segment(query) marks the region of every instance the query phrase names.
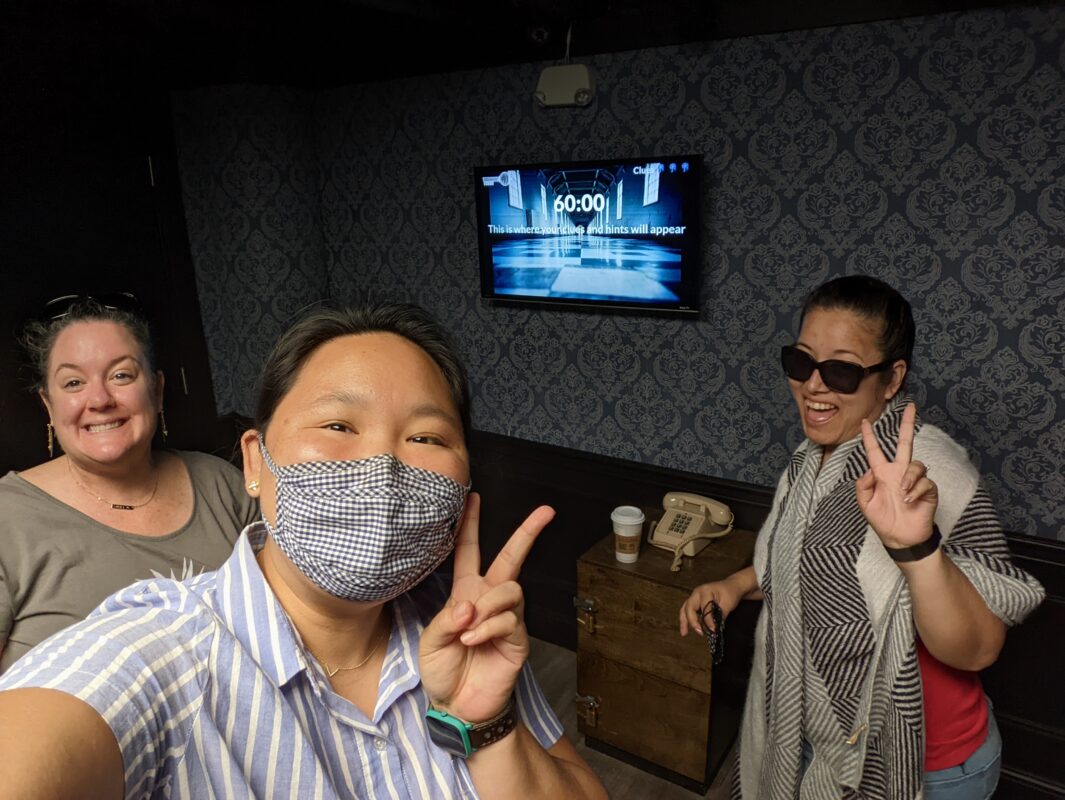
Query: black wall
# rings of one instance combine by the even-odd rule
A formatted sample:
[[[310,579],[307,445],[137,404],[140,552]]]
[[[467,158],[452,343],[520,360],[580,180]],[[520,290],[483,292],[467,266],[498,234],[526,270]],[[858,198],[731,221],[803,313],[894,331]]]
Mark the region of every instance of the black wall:
[[[16,8],[5,8],[0,44],[0,119],[0,165],[3,175],[0,203],[0,335],[8,345],[0,348],[0,426],[4,430],[0,452],[0,472],[30,467],[46,458],[45,411],[29,390],[33,375],[23,367],[21,353],[11,345],[26,319],[38,312],[44,301],[62,294],[114,290],[131,290],[144,304],[158,339],[158,361],[166,376],[165,407],[172,446],[206,450],[228,456],[233,431],[217,419],[179,189],[168,92],[159,75],[146,68],[145,54],[126,38],[116,41],[115,20],[82,19],[76,32],[59,17],[52,26],[44,26],[34,17],[20,23]]]

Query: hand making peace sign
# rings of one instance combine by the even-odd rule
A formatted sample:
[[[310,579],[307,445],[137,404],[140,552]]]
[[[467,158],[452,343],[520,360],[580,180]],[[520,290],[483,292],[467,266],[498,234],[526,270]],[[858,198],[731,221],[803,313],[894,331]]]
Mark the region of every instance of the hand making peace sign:
[[[868,455],[869,469],[856,482],[856,493],[859,507],[885,546],[892,548],[906,548],[925,541],[931,536],[934,516],[938,503],[938,488],[926,475],[927,467],[919,462],[911,462],[915,427],[916,409],[913,403],[909,403],[904,411],[899,434],[895,461],[888,461],[876,440],[868,420],[862,420],[862,440]]]
[[[538,535],[554,517],[555,511],[547,505],[534,510],[511,536],[484,575],[480,574],[479,520],[480,496],[471,491],[460,526],[454,557],[454,573],[451,594],[445,606],[427,626],[421,637],[419,660],[422,684],[433,704],[466,721],[476,722],[491,718],[505,705],[529,653],[528,634],[523,619],[524,605],[523,591],[517,581],[521,568]]]

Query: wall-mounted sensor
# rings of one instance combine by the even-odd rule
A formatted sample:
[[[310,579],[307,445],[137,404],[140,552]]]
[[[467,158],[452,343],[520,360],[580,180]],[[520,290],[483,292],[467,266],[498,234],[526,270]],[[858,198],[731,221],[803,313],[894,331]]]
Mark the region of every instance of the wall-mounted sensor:
[[[556,66],[546,67],[541,74],[533,96],[542,107],[586,106],[591,102],[594,90],[592,76],[587,66],[582,64],[567,64]]]

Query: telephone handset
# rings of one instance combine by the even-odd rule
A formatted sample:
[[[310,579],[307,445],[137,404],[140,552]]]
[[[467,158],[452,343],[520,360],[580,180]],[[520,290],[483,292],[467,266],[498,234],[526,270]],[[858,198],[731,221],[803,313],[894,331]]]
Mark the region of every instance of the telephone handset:
[[[734,516],[728,506],[718,501],[698,495],[680,492],[670,492],[663,497],[664,516],[652,526],[647,538],[650,544],[672,551],[675,555],[670,570],[679,572],[683,556],[695,556],[712,540],[724,536],[732,531]]]

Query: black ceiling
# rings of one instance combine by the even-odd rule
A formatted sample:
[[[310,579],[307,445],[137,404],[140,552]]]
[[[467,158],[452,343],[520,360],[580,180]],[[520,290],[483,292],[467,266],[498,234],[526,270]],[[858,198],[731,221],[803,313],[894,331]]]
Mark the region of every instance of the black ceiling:
[[[85,0],[5,0],[0,15],[0,40],[6,65],[29,79],[51,73],[75,81],[134,74],[141,80],[177,87],[244,81],[324,86],[526,62],[560,60],[565,56],[567,31],[571,32],[571,56],[578,58],[594,54],[1006,4],[979,0],[740,0],[441,0]]]

